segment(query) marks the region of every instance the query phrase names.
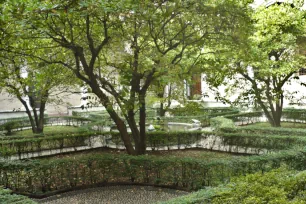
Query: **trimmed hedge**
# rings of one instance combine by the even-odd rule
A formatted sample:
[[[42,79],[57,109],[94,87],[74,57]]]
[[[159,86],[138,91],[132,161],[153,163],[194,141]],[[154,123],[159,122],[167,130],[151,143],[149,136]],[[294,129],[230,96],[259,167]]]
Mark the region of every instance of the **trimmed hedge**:
[[[248,134],[262,134],[273,135],[288,136],[292,135],[299,136],[306,136],[306,129],[296,128],[286,128],[278,127],[280,128],[270,127],[258,127],[246,126],[244,127],[239,127],[231,129],[224,129],[224,131],[231,132],[243,133]]]
[[[306,166],[306,151],[299,151],[283,151],[279,153],[271,154],[260,156],[245,157],[207,162],[201,159],[181,158],[171,158],[148,156],[138,156],[101,154],[97,155],[93,154],[74,158],[65,158],[49,160],[16,161],[12,162],[0,162],[0,184],[15,191],[37,194],[80,186],[102,183],[106,184],[110,182],[125,182],[162,185],[195,190],[208,186],[216,186],[222,183],[227,182],[233,177],[243,175],[260,171],[265,172],[283,165],[287,165],[291,168],[296,169],[304,169]]]
[[[74,147],[82,146],[86,145],[84,140],[88,140],[90,143],[90,138],[95,134],[93,133],[79,133],[67,134],[66,132],[66,134],[54,136],[46,136],[29,138],[10,140],[6,140],[0,141],[0,152],[1,156],[8,156],[16,154],[18,154],[19,156],[23,153],[35,152],[38,151],[56,149],[60,149],[68,147]]]
[[[202,134],[205,134],[201,131],[188,131],[172,132],[157,131],[153,132],[148,132],[147,134],[147,138],[146,142],[148,147],[150,147],[154,150],[161,148],[166,147],[169,149],[173,146],[177,146],[178,148],[183,147],[188,147],[191,145],[196,143],[201,140]],[[111,132],[112,136],[111,141],[115,143],[117,145],[123,145],[119,132]],[[132,140],[132,135],[131,138]]]
[[[271,151],[280,150],[291,149],[298,146],[301,147],[306,146],[306,138],[298,136],[291,136],[269,135],[258,134],[226,133],[219,133],[218,136],[223,138],[222,139],[223,145],[236,145],[244,147],[260,148],[261,149],[263,148]]]
[[[80,126],[88,123],[93,120],[89,118],[80,117],[74,116],[61,116],[59,117],[46,117],[44,121],[45,126],[46,125],[64,125],[62,124],[69,126]],[[4,119],[0,120],[0,131],[6,131],[10,133],[13,129],[21,130],[28,127],[32,127],[28,118],[11,118],[9,119]]]

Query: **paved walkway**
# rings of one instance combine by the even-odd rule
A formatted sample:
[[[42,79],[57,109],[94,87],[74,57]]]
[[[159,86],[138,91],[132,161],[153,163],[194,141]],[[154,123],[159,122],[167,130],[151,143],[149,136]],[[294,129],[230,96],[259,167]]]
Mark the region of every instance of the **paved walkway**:
[[[188,192],[180,191],[172,189],[159,188],[155,187],[145,186],[111,186],[109,187],[103,187],[93,188],[82,190],[69,192],[53,196],[40,200],[34,200],[39,203],[52,204],[152,204],[160,201],[164,201],[180,196],[188,194]]]

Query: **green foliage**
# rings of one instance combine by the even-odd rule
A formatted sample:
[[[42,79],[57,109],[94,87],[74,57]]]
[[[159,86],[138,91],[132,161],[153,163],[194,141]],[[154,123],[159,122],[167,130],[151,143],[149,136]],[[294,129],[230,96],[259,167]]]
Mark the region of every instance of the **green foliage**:
[[[88,123],[93,120],[89,119],[91,118],[87,118],[76,116],[62,116],[58,117],[54,116],[56,117],[45,117],[44,120],[44,124],[47,125],[62,125],[64,124],[68,126],[80,126]],[[21,130],[28,127],[32,127],[28,118],[10,118],[8,119],[1,119],[0,122],[3,125],[0,125],[0,130],[2,129],[7,131],[12,129]],[[8,125],[8,129],[4,129],[6,125],[7,123]]]
[[[218,117],[210,119],[211,127],[213,127],[217,132],[222,131],[226,132],[229,129],[234,130],[236,129],[235,125],[232,120],[222,117]]]
[[[204,133],[201,131],[173,131],[169,132],[161,131],[156,131],[154,132],[147,132],[147,137],[146,144],[147,142],[147,147],[151,147],[154,150],[167,147],[169,149],[174,146],[178,147],[179,148],[184,148],[189,147],[193,144],[196,144],[201,140]],[[117,145],[122,144],[121,138],[119,133],[112,132],[112,141]],[[132,140],[132,135],[130,135],[130,136]]]
[[[23,204],[35,204],[37,203],[24,196],[13,194],[12,195],[11,190],[5,189],[4,190],[1,186],[0,188],[0,203],[3,204],[14,204],[18,203]]]
[[[191,194],[162,203],[165,204],[195,204],[200,203],[221,204],[231,204],[235,203],[248,204],[276,203],[279,204],[301,204],[306,203],[305,198],[305,193],[306,189],[305,186],[306,172],[304,171],[300,172],[287,170],[283,168],[278,169],[270,172],[262,173],[262,172],[239,177],[232,180],[229,184],[220,186],[215,188],[207,188]]]
[[[5,123],[1,125],[0,124],[0,129],[2,129],[6,131],[7,131],[7,135],[11,135],[13,129],[15,129],[19,127],[20,127],[20,125],[18,121],[10,121]]]
[[[233,114],[228,114],[224,115],[224,117],[232,120],[235,122],[239,121],[240,122],[241,120],[242,124],[245,122],[247,124],[251,122],[252,124],[252,122],[257,120],[263,116],[263,112],[261,111],[256,111],[254,112],[249,112]]]
[[[306,172],[302,172],[298,173],[292,171],[276,170],[265,174],[259,173],[248,175],[238,179],[225,186],[225,190],[218,192],[214,199],[212,201],[213,204],[229,203],[256,204],[268,203],[287,204],[287,203],[298,204],[306,203],[305,198],[306,189],[305,182],[306,176]]]
[[[169,111],[175,116],[191,116],[202,115],[206,114],[202,111],[202,105],[196,102],[189,102],[185,104],[184,107],[177,107]]]
[[[274,4],[267,7],[263,6],[248,13],[252,20],[248,22],[248,29],[245,30],[245,35],[236,36],[235,41],[237,45],[226,46],[219,42],[220,46],[213,49],[220,49],[220,55],[213,58],[211,68],[208,70],[207,79],[213,87],[217,87],[221,84],[227,86],[226,93],[219,96],[219,98],[232,104],[249,105],[260,107],[263,111],[272,126],[278,127],[285,98],[289,99],[292,95],[286,95],[284,88],[285,84],[289,83],[295,79],[295,74],[305,63],[305,56],[303,52],[305,46],[299,44],[299,39],[305,37],[306,33],[304,16],[305,12],[301,9],[292,6],[283,2],[282,4]],[[237,96],[233,100],[233,95]]]
[[[16,154],[21,155],[19,154],[38,151],[54,149],[61,149],[67,147],[75,147],[82,146],[86,145],[85,141],[90,142],[90,138],[97,133],[82,131],[78,133],[58,133],[54,135],[46,136],[23,137],[19,136],[9,138],[0,141],[0,152],[1,156],[8,156]]]
[[[218,136],[222,138],[223,145],[238,146],[248,148],[252,147],[253,148],[265,149],[269,151],[269,152],[277,150],[282,150],[296,148],[306,146],[306,139],[305,137],[297,136],[289,135],[291,136],[273,135],[263,134],[259,133],[255,134],[247,133],[219,133]]]
[[[143,183],[165,185],[190,189],[199,189],[205,186],[216,186],[224,182],[228,182],[230,178],[237,176],[260,171],[265,172],[283,165],[287,165],[291,168],[301,169],[305,167],[305,151],[284,151],[280,153],[260,156],[228,158],[224,160],[219,160],[207,161],[200,159],[169,157],[137,156],[106,154],[98,154],[84,155],[79,157],[61,158],[54,160],[49,159],[28,161],[0,162],[1,173],[0,184],[20,192],[39,193],[50,192],[50,191],[98,183],[117,182],[115,181],[126,182]]]

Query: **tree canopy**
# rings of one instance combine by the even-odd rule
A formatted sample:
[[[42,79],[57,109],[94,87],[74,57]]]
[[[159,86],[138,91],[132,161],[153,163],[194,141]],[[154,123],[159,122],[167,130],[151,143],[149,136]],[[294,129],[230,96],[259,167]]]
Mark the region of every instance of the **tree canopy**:
[[[20,28],[21,38],[39,39],[46,43],[36,45],[43,48],[47,52],[54,53],[54,50],[62,55],[58,57],[41,57],[34,54],[30,55],[43,61],[48,64],[62,65],[62,67],[73,71],[75,75],[89,86],[94,94],[96,94],[117,126],[128,153],[133,154],[144,154],[146,147],[145,143],[146,139],[145,127],[146,119],[146,95],[151,85],[158,79],[175,74],[186,73],[186,69],[196,66],[198,58],[193,56],[206,54],[203,50],[214,41],[220,38],[230,40],[240,33],[245,21],[248,17],[245,12],[250,1],[226,0],[215,1],[211,0],[205,1],[196,0],[186,1],[181,0],[161,1],[100,0],[96,1],[46,1],[25,0],[17,2],[5,1],[4,6],[4,14],[2,18],[6,21],[15,22]],[[139,122],[137,125],[136,115],[139,115]],[[131,138],[127,126],[131,129]],[[183,66],[187,64],[193,66]]]
[[[236,100],[230,101],[228,97],[223,98],[228,102],[234,102],[235,104],[248,103],[246,104],[254,103],[258,105],[264,112],[272,126],[280,126],[280,122],[285,96],[284,89],[284,85],[294,78],[299,69],[305,66],[305,56],[303,52],[306,48],[299,45],[299,39],[305,37],[305,12],[289,4],[284,3],[282,4],[275,4],[268,7],[261,7],[250,13],[252,20],[249,25],[249,33],[238,40],[243,46],[233,46],[227,47],[221,46],[220,50],[225,52],[218,55],[217,59],[223,59],[222,63],[216,63],[211,59],[212,64],[215,69],[208,74],[211,84],[216,87],[223,83],[228,87],[227,90],[230,95],[237,94]],[[237,49],[229,55],[227,50]],[[231,80],[224,80],[226,78]]]

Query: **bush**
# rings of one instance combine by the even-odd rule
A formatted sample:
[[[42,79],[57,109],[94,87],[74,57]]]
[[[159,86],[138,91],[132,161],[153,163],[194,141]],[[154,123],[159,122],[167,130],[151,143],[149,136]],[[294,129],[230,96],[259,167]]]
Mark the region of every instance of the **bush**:
[[[0,126],[0,127],[6,131],[7,131],[7,135],[11,135],[13,129],[15,129],[19,127],[20,126],[20,122],[18,121],[12,120],[14,121],[10,121],[5,123]]]
[[[192,116],[201,115],[205,115],[205,113],[202,109],[202,105],[196,102],[188,102],[190,103],[186,103],[184,107],[178,107],[171,110],[169,111],[175,116]]]
[[[23,204],[35,204],[37,203],[24,196],[20,195],[13,194],[12,195],[11,190],[7,189],[2,189],[4,188],[0,187],[0,203],[3,204],[14,204],[18,203]]]
[[[290,203],[299,204],[306,203],[305,199],[306,191],[306,171],[299,173],[294,172],[290,171],[278,170],[277,170],[263,174],[259,173],[248,175],[245,177],[240,178],[226,186],[225,190],[219,192],[212,201],[213,204],[241,203],[259,204],[266,203],[285,204]]]
[[[261,204],[265,203],[278,204],[301,204],[306,203],[305,199],[306,189],[306,171],[300,172],[286,170],[282,168],[280,169],[271,171],[264,174],[262,173],[258,173],[252,174],[235,179],[227,185],[214,188],[209,188],[193,193],[189,195],[174,199],[163,203],[166,204],[196,204],[200,203],[221,204]]]
[[[232,120],[222,117],[214,117],[216,118],[211,118],[210,121],[211,127],[213,127],[217,132],[222,131],[226,132],[226,131],[230,129],[230,130],[234,129],[234,130],[236,129],[235,125]]]

